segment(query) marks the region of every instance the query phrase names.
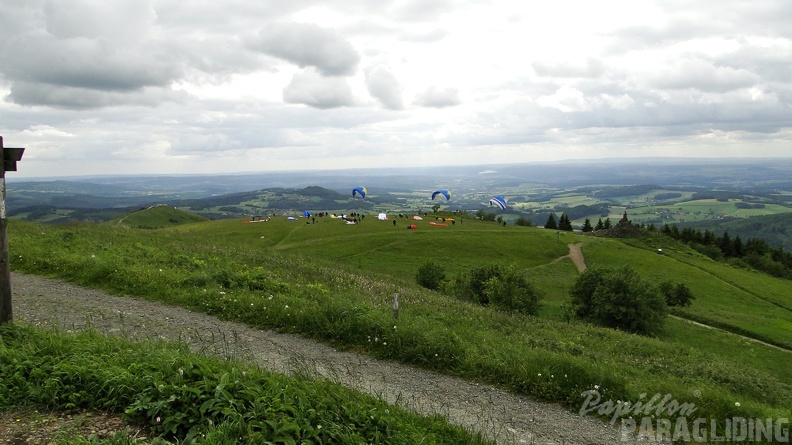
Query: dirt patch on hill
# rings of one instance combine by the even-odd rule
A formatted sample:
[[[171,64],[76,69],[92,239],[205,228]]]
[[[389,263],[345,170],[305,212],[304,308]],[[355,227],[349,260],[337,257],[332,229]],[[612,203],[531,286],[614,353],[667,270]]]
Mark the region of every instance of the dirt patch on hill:
[[[309,373],[374,395],[390,402],[424,414],[441,414],[451,422],[482,433],[504,444],[612,444],[620,442],[617,428],[597,419],[580,415],[552,404],[543,403],[489,386],[348,352],[338,351],[327,345],[299,336],[259,330],[242,324],[222,321],[208,315],[149,301],[115,296],[51,279],[14,273],[12,277],[15,320],[41,326],[55,326],[65,329],[83,329],[89,325],[103,332],[135,338],[152,338],[175,339],[186,342],[193,350],[219,357],[251,361],[271,370],[284,373]],[[0,424],[0,445],[7,426]],[[0,422],[13,422],[12,417],[0,417]]]

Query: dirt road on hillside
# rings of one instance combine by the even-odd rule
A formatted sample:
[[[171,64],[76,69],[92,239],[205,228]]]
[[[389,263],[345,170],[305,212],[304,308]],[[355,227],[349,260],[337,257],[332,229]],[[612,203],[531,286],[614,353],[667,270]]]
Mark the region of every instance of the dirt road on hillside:
[[[211,316],[154,302],[115,296],[51,279],[14,273],[12,277],[15,320],[42,326],[57,326],[67,329],[82,329],[89,325],[103,332],[135,338],[158,338],[177,339],[187,342],[193,350],[216,356],[251,361],[274,371],[288,373],[295,371],[314,373],[318,378],[326,378],[371,394],[421,413],[439,413],[453,423],[481,432],[503,444],[596,444],[611,445],[619,442],[617,428],[594,418],[581,416],[555,405],[538,402],[527,397],[514,395],[493,387],[352,353],[338,351],[329,346],[298,336],[259,330],[242,324],[222,321]]]

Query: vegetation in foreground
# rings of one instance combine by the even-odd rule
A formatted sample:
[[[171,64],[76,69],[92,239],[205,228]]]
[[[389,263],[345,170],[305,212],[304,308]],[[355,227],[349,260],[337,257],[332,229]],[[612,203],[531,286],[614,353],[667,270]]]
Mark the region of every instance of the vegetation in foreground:
[[[0,325],[0,410],[25,407],[49,410],[91,410],[125,414],[137,425],[147,426],[154,435],[163,439],[206,444],[236,443],[369,444],[482,444],[491,443],[458,427],[449,425],[441,416],[421,416],[334,383],[297,376],[278,375],[241,363],[222,361],[191,353],[178,344],[147,341],[139,342],[105,336],[95,331],[72,333],[43,330],[17,324]],[[61,438],[67,442],[80,443],[79,438]]]
[[[569,288],[578,275],[570,261],[553,261],[566,253],[566,243],[581,240],[577,235],[520,227],[507,227],[468,220],[444,229],[405,230],[387,223],[367,220],[353,227],[326,221],[310,224],[274,220],[268,223],[243,225],[236,221],[218,221],[157,230],[143,230],[91,224],[60,227],[15,222],[10,229],[12,266],[17,270],[54,276],[109,291],[163,301],[264,328],[305,334],[353,350],[498,385],[579,410],[582,392],[596,388],[603,400],[639,401],[642,394],[670,394],[681,402],[696,403],[697,414],[711,419],[789,417],[792,394],[790,353],[670,319],[656,339],[564,320],[558,308],[569,302]],[[684,282],[697,297],[693,306],[678,309],[675,314],[717,322],[788,346],[788,282],[718,264],[682,245],[664,240],[612,240],[586,237],[587,263],[616,265],[628,262],[659,282],[671,279]],[[512,261],[544,295],[538,317],[465,303],[414,284],[418,268],[433,257],[448,258],[443,267],[461,271],[473,264]],[[391,306],[393,294],[400,294],[400,317],[394,321]],[[658,256],[656,242],[661,242],[665,253]]]

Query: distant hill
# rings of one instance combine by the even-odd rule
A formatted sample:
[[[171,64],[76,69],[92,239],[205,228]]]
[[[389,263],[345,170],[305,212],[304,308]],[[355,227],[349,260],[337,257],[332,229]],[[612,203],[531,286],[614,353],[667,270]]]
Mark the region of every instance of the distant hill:
[[[792,251],[792,212],[771,215],[757,216],[746,218],[730,218],[718,220],[711,220],[678,224],[679,228],[689,227],[698,229],[703,231],[708,229],[720,235],[727,231],[733,238],[736,234],[744,241],[753,238],[762,238],[771,246],[776,248],[780,247],[787,251]]]
[[[165,205],[157,205],[131,213],[119,218],[114,219],[111,222],[128,226],[143,228],[159,228],[189,223],[207,221],[208,218]]]

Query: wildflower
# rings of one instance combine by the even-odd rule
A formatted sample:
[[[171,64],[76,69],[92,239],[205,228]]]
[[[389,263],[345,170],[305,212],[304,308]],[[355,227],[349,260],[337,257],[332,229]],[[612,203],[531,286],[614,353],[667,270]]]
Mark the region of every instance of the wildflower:
[[[159,416],[156,418],[156,422],[159,423],[161,422],[161,418]]]
[[[224,291],[220,291],[220,293],[219,291],[220,295],[224,295],[227,293]]]
[[[599,389],[599,385],[594,385],[594,389],[597,390]]]
[[[285,305],[285,309],[288,309],[290,307],[287,305]]]
[[[179,376],[183,376],[184,374],[184,370],[180,368],[178,371]]]
[[[543,375],[541,373],[537,373],[539,374],[537,375],[541,377]]]
[[[735,406],[738,407],[740,407],[741,406],[739,402],[735,402]]]
[[[386,346],[387,344],[387,342],[383,342],[383,345]]]

